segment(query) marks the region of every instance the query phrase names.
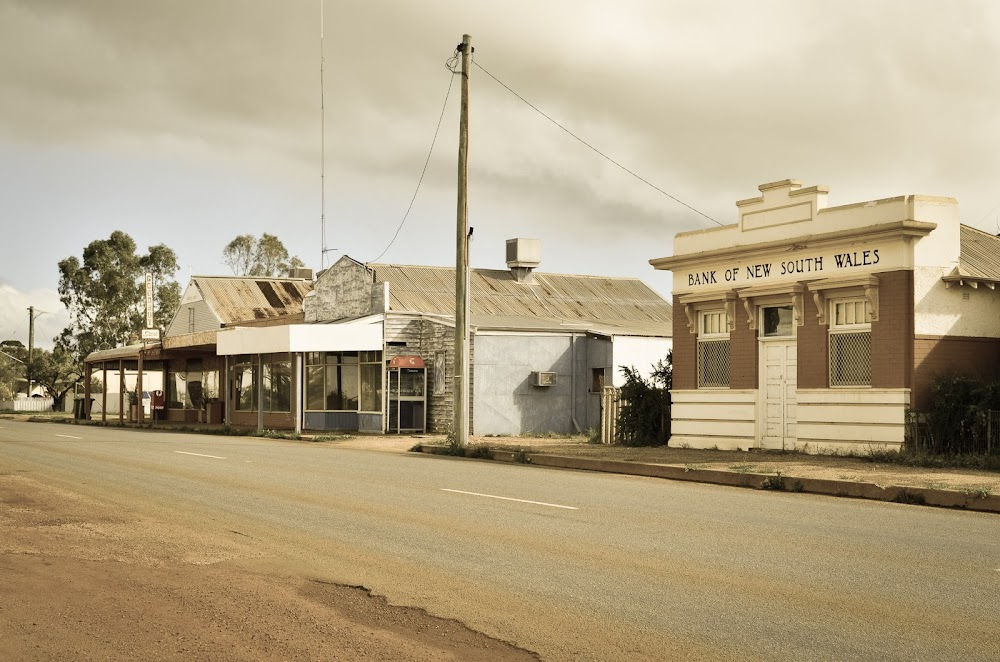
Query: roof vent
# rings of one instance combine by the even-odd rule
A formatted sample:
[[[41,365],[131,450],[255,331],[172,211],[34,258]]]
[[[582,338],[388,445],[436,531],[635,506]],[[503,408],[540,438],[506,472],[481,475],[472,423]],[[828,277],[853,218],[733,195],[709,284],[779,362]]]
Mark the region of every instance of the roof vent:
[[[515,238],[506,241],[506,264],[518,282],[530,282],[532,270],[540,264],[540,239]]]

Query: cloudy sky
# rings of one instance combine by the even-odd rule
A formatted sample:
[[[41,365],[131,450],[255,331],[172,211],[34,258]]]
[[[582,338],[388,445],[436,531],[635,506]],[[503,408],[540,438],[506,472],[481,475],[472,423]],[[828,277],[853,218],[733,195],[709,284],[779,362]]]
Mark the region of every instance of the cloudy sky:
[[[477,64],[579,136],[661,189],[723,224],[735,222],[735,200],[755,195],[759,183],[789,178],[830,186],[832,206],[913,192],[958,197],[963,223],[1000,232],[1000,4],[989,0],[742,1],[738,0],[507,0],[500,2],[436,0],[325,0],[326,183],[327,265],[343,254],[371,262],[386,249],[414,193],[452,77],[445,64],[465,32],[472,36]],[[37,341],[45,347],[66,321],[56,294],[58,261],[121,228],[142,247],[163,242],[178,252],[182,285],[190,274],[227,273],[220,251],[238,233],[274,233],[310,267],[320,269],[320,0],[0,0],[0,339],[27,337],[27,305],[39,307]],[[670,254],[673,234],[713,223],[601,159],[473,66],[471,81],[470,222],[475,229],[471,260],[475,267],[503,268],[505,239],[517,236],[541,238],[543,271],[637,276],[669,295],[669,274],[653,271],[646,261]],[[380,261],[453,265],[459,87],[456,77],[423,185],[398,238]]]

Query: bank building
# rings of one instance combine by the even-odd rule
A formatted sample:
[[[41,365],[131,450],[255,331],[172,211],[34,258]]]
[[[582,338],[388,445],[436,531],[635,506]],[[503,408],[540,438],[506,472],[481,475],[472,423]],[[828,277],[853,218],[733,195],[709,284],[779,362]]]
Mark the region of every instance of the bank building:
[[[906,195],[828,208],[828,188],[786,180],[760,185],[758,197],[737,201],[738,223],[675,235],[673,256],[650,260],[653,267],[673,272],[673,336],[672,445],[721,449],[750,448],[843,451],[902,446],[907,412],[927,408],[934,378],[952,373],[997,380],[1000,371],[1000,237],[960,224],[958,201],[948,197]]]

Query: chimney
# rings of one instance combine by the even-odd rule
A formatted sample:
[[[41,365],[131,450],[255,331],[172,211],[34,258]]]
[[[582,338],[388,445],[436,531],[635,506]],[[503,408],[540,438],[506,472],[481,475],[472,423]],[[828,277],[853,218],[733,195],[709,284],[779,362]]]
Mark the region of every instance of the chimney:
[[[289,270],[288,277],[295,279],[302,279],[312,281],[313,277],[313,270],[308,268],[293,268]]]
[[[540,264],[540,239],[515,238],[506,241],[506,264],[517,282],[530,283],[532,271]]]

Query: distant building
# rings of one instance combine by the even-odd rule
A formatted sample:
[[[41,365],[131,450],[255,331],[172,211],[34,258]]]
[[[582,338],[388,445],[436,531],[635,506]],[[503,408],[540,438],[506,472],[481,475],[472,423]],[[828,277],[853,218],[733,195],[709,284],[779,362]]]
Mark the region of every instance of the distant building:
[[[218,352],[233,369],[231,420],[240,425],[256,414],[263,426],[315,430],[355,430],[377,432],[402,428],[448,432],[453,425],[452,408],[455,277],[454,268],[360,263],[346,256],[320,275],[303,302],[304,322],[272,328],[238,328],[218,334]],[[600,390],[605,383],[620,383],[620,366],[634,366],[645,374],[671,350],[672,313],[670,304],[637,279],[537,273],[539,242],[522,239],[509,241],[508,270],[471,269],[470,278],[471,326],[471,422],[473,434],[567,433],[600,426]],[[274,403],[274,373],[291,373],[288,408],[281,395],[282,411],[259,411],[261,399],[253,397],[257,374]],[[392,371],[402,357],[423,369]],[[406,392],[405,404],[396,404],[400,392]]]
[[[146,415],[152,414],[151,408],[161,406],[154,411],[157,419],[181,422],[222,422],[226,393],[219,375],[225,375],[224,362],[216,354],[216,337],[220,331],[235,326],[288,324],[303,321],[302,300],[311,290],[311,270],[300,270],[295,278],[220,276],[193,276],[183,294],[177,311],[165,330],[162,342],[147,343],[143,356],[143,390],[151,394],[145,408]],[[105,386],[102,393],[95,396],[90,412],[92,418],[125,417],[127,409],[126,394],[137,389],[140,344],[93,352],[86,360],[90,368],[88,380],[97,376]],[[154,403],[153,393],[161,399]],[[255,419],[245,424],[257,424]]]
[[[950,373],[996,378],[1000,370],[1000,238],[960,224],[957,203],[953,198],[910,195],[827,208],[825,187],[804,188],[794,179],[760,185],[761,196],[737,202],[739,222],[729,226],[677,234],[673,256],[651,260],[655,268],[673,271],[674,333],[672,443],[695,447],[860,450],[874,446],[901,447],[906,410],[927,408],[934,377]]]

